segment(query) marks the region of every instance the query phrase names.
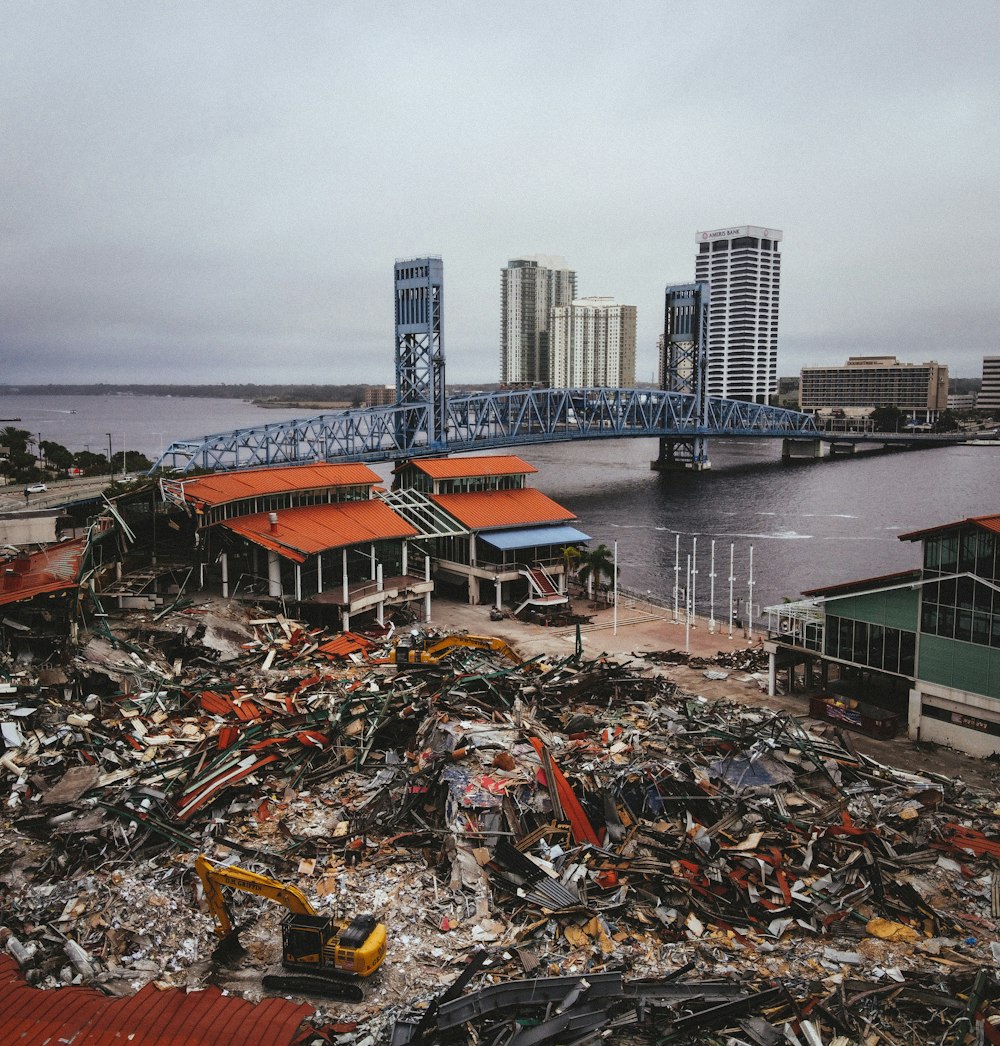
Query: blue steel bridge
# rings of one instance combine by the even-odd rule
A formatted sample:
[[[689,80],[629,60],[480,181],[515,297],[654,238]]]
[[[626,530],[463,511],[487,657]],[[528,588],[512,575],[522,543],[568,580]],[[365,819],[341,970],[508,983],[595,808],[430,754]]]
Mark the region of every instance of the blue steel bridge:
[[[845,448],[861,442],[909,445],[940,445],[947,437],[909,434],[829,434],[818,431],[812,416],[764,405],[706,395],[707,284],[667,287],[665,389],[607,388],[537,388],[446,396],[442,331],[443,269],[440,257],[397,261],[395,268],[396,312],[396,403],[388,406],[346,410],[172,442],[150,471],[224,470],[323,461],[384,462],[416,457],[592,439],[659,438],[658,466],[707,467],[707,442],[710,438],[739,437],[809,441],[808,446],[824,440]]]
[[[684,442],[717,437],[744,437],[822,440],[843,444],[874,443],[905,446],[940,445],[954,438],[923,434],[835,434],[819,432],[810,416],[778,408],[708,396],[705,419],[699,419],[695,395],[660,390],[588,388],[584,389],[543,389],[481,393],[446,398],[443,430],[435,440],[428,437],[430,404],[409,404],[327,413],[304,419],[279,422],[173,442],[153,468],[227,470],[248,467],[293,464],[319,460],[381,462],[405,458],[579,440],[635,438],[659,438]]]

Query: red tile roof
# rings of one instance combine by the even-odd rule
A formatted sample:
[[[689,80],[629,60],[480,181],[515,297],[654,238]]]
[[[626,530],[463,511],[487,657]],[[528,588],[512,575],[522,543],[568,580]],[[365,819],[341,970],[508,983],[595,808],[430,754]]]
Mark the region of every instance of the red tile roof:
[[[487,476],[537,473],[537,469],[516,455],[484,455],[470,457],[414,459],[407,463],[434,479],[448,479]]]
[[[225,995],[215,986],[189,993],[182,989],[159,990],[149,983],[133,996],[112,998],[87,987],[72,986],[45,991],[27,986],[12,959],[0,953],[0,1042],[32,1044],[70,1042],[75,1046],[112,1046],[128,1042],[149,1046],[216,1046],[224,1042],[253,1046],[289,1046],[298,1040],[297,1031],[313,1008],[276,997],[256,1005],[237,997]]]
[[[431,495],[430,499],[470,530],[487,530],[526,525],[559,522],[575,519],[575,515],[533,487],[516,490]]]
[[[975,517],[970,517],[960,521],[936,526],[904,534],[899,535],[899,539],[905,541],[920,540],[926,536],[936,533],[961,527],[972,525],[996,534],[1000,534],[1000,514],[992,514]]]
[[[0,560],[0,605],[21,602],[46,594],[54,595],[76,587],[79,576],[86,543],[86,538],[78,538],[51,546],[43,550],[9,560]]]
[[[223,521],[221,525],[251,541],[297,562],[304,562],[309,555],[328,550],[358,544],[416,536],[419,532],[379,499],[295,507],[277,511],[278,521],[273,530],[267,513],[259,513]]]
[[[359,463],[287,466],[259,469],[251,469],[201,476],[181,482],[186,500],[207,505],[213,505],[263,495],[346,486],[369,485],[381,482],[380,477],[367,466]]]

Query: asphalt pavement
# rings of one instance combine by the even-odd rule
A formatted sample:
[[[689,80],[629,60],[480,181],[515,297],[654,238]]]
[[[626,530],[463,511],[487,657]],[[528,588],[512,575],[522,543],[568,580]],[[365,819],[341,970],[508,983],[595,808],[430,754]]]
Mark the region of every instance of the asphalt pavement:
[[[58,508],[69,503],[98,494],[109,486],[112,477],[103,476],[99,477],[82,477],[62,480],[46,481],[47,492],[25,495],[25,484],[10,484],[0,487],[0,513],[10,513],[28,510],[40,510]]]

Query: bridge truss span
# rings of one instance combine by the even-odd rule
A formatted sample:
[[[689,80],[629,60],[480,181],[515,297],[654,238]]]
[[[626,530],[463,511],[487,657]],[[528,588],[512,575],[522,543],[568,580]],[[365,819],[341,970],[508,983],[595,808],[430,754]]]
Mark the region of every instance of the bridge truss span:
[[[510,390],[448,397],[444,403],[444,433],[426,402],[344,411],[204,436],[199,440],[179,440],[166,449],[152,469],[185,472],[195,469],[222,470],[324,461],[390,461],[413,457],[576,440],[624,438],[749,436],[818,438],[813,418],[785,409],[709,397],[706,421],[701,424],[695,395],[662,390],[597,388]]]

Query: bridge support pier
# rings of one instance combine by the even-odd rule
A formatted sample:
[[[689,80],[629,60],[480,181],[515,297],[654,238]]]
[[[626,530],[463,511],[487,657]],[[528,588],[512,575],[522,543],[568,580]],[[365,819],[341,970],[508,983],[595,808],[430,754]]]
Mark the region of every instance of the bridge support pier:
[[[805,439],[785,438],[782,442],[782,461],[821,459],[827,453],[824,441],[817,439]]]
[[[708,442],[703,438],[689,439],[685,440],[668,438],[660,438],[658,458],[650,462],[650,466],[653,471],[667,472],[684,470],[693,471],[703,471],[711,468],[711,463],[708,457]]]
[[[831,457],[853,456],[857,451],[857,445],[853,443],[837,442],[830,442],[829,453]]]

